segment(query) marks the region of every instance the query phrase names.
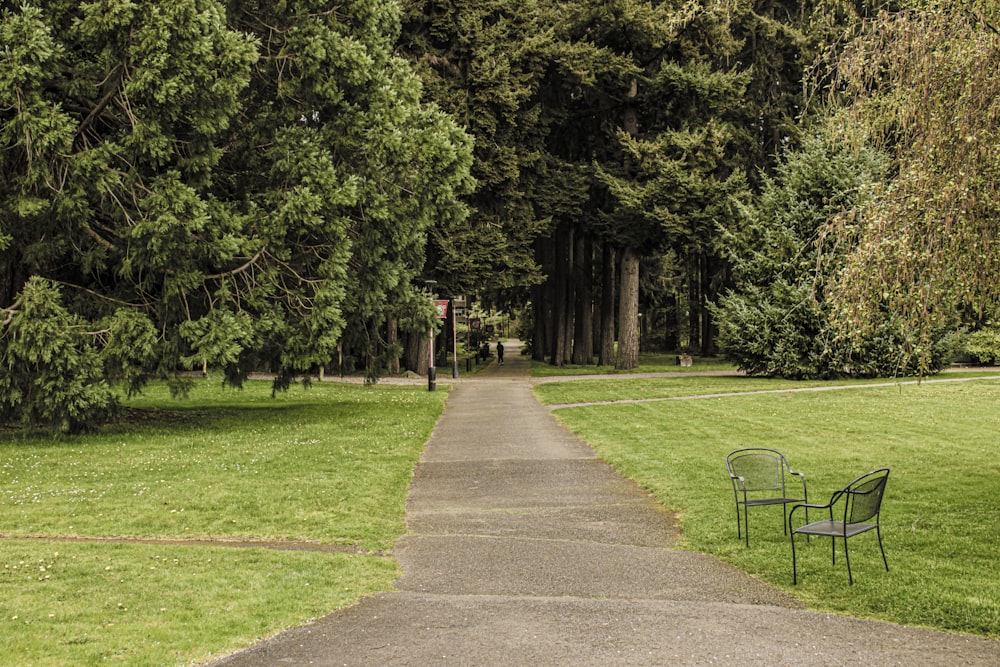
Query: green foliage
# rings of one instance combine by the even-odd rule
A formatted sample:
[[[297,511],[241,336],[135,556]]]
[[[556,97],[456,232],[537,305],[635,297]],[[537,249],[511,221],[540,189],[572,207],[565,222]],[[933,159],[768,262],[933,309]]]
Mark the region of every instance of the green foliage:
[[[551,163],[544,151],[546,124],[539,101],[543,79],[553,44],[546,2],[505,0],[408,0],[404,1],[404,28],[399,45],[423,80],[429,97],[467,130],[475,140],[472,172],[477,184],[467,199],[471,208],[468,220],[442,221],[431,230],[428,270],[437,280],[442,294],[463,294],[488,289],[522,288],[539,280],[539,269],[533,257],[533,241],[549,227],[545,201]]]
[[[12,314],[23,286],[35,275],[61,284],[66,312],[101,329],[94,342],[108,381],[123,381],[132,393],[152,374],[166,376],[203,362],[225,368],[228,380],[237,385],[255,368],[276,372],[275,388],[287,387],[294,377],[332,359],[345,335],[377,331],[423,269],[427,239],[435,226],[458,226],[468,211],[460,200],[470,189],[471,145],[467,136],[441,110],[422,101],[420,81],[408,64],[392,52],[400,30],[400,9],[394,0],[347,2],[333,10],[318,2],[267,4],[197,0],[157,3],[59,1],[39,6],[31,2],[0,10],[0,179],[0,309]]]
[[[138,390],[150,371],[175,372],[177,324],[202,316],[196,296],[205,275],[232,256],[232,210],[212,196],[208,188],[221,151],[217,143],[239,108],[239,95],[246,86],[255,52],[249,38],[226,28],[224,11],[215,0],[183,0],[165,5],[110,1],[100,3],[48,2],[43,10],[30,3],[0,12],[0,30],[5,34],[2,69],[9,78],[0,95],[0,172],[6,189],[0,204],[1,234],[11,239],[0,255],[0,306],[13,313],[34,275],[60,284],[65,318],[48,317],[50,339],[76,341],[64,347],[67,358],[77,354],[82,384],[123,381],[128,391]],[[109,407],[103,392],[78,393],[73,413],[63,419],[65,427],[76,428],[89,401],[93,402],[90,418]],[[29,420],[44,419],[33,410],[21,411]],[[5,363],[13,363],[14,348],[7,347]],[[86,344],[80,342],[80,330],[91,332]]]
[[[104,366],[104,377],[108,382],[123,384],[129,396],[138,392],[148,377],[144,371],[155,363],[157,334],[151,321],[135,309],[127,308],[119,308],[109,317],[102,321],[98,342]]]
[[[974,357],[982,363],[995,364],[1000,360],[1000,328],[993,322],[963,337],[961,341],[963,349],[966,353]]]
[[[62,304],[59,289],[50,282],[34,277],[25,286],[11,316],[0,328],[0,357],[4,360],[0,379],[0,420],[38,425],[61,431],[76,432],[104,418],[115,405],[116,400],[104,376],[100,353],[95,344],[95,334],[89,331],[85,321],[69,312]]]
[[[778,166],[774,177],[763,177],[764,188],[755,206],[744,208],[744,219],[725,232],[722,241],[730,254],[737,286],[720,298],[714,310],[719,328],[718,344],[725,355],[749,374],[804,379],[854,375],[864,377],[904,375],[919,371],[906,354],[907,340],[899,336],[898,320],[891,313],[881,313],[864,334],[845,339],[834,326],[826,290],[836,265],[819,261],[820,234],[831,218],[868,202],[884,179],[884,157],[873,151],[857,152],[836,147],[822,136],[806,139],[801,150],[790,152]],[[936,370],[950,361],[951,349],[938,333],[929,370]]]
[[[335,359],[337,345],[344,342],[373,374],[381,371],[376,358],[385,341],[380,338],[384,323],[408,300],[414,280],[423,271],[427,239],[434,228],[458,225],[468,213],[460,198],[470,190],[471,144],[465,134],[438,108],[421,100],[421,82],[408,64],[391,52],[400,30],[399,6],[392,1],[355,1],[333,11],[317,11],[308,3],[268,5],[233,3],[233,21],[246,31],[269,36],[262,44],[261,62],[248,92],[247,124],[234,133],[233,148],[223,161],[232,176],[227,188],[240,194],[243,209],[253,212],[256,241],[252,269],[231,275],[227,289],[240,308],[255,313],[257,343],[240,359],[239,370],[265,365],[278,372],[283,385],[297,372]],[[259,290],[262,274],[271,292]]]
[[[963,317],[978,321],[1000,301],[1000,256],[996,221],[1000,213],[996,184],[1000,178],[1000,149],[994,138],[1000,129],[1000,31],[987,20],[996,15],[996,3],[929,2],[905,3],[912,9],[881,13],[859,26],[853,39],[830,53],[836,76],[826,90],[837,111],[831,126],[838,140],[859,150],[870,145],[885,151],[891,161],[886,187],[862,209],[846,211],[831,222],[829,250],[838,256],[843,245],[852,247],[830,295],[837,301],[836,319],[845,335],[867,328],[885,310],[896,315],[898,336],[909,338],[909,352],[926,366],[934,338],[942,327],[957,329]]]

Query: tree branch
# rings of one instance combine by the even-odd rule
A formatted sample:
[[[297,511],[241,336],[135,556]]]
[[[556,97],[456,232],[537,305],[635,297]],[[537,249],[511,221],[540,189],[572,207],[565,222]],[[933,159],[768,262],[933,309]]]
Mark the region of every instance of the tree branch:
[[[230,271],[216,274],[206,275],[203,280],[217,280],[240,274],[250,269],[255,264],[256,264],[266,251],[266,245],[244,264]]]

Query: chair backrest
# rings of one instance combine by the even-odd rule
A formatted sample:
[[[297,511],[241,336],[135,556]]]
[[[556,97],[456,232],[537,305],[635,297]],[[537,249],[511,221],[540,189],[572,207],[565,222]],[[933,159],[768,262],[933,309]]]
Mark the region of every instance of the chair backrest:
[[[784,456],[776,450],[764,448],[744,448],[730,453],[727,457],[727,467],[730,474],[744,478],[744,487],[746,491],[762,491],[783,490],[785,486],[785,471],[789,466]]]
[[[845,523],[861,523],[869,520],[879,514],[890,469],[878,469],[865,474],[851,482],[843,491],[846,496],[845,517]]]

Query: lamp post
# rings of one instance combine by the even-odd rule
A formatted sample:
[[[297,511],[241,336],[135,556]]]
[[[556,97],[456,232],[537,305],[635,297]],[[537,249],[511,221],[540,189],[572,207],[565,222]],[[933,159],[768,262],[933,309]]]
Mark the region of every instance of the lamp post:
[[[455,300],[453,296],[451,303],[450,312],[452,323],[453,366],[452,375],[453,378],[458,378],[457,340],[457,313],[455,309]]]
[[[429,354],[428,377],[428,391],[436,391],[436,373],[434,351],[434,340],[435,336],[433,318],[432,320],[429,335]],[[434,290],[435,280],[424,280],[425,284],[430,292],[431,300],[436,309],[436,305],[434,302]]]

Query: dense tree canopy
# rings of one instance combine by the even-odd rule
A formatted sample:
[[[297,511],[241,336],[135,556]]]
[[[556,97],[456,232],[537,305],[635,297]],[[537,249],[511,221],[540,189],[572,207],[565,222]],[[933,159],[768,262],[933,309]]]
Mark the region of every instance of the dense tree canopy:
[[[427,95],[435,101],[475,138],[473,173],[478,186],[468,200],[472,212],[464,225],[438,225],[433,233],[429,269],[439,281],[439,289],[447,295],[503,290],[516,296],[541,278],[533,253],[533,243],[550,225],[545,206],[546,179],[551,178],[544,146],[545,124],[538,98],[541,81],[550,60],[553,44],[543,0],[405,0],[404,28],[399,49],[411,59],[424,81]]]
[[[825,244],[828,253],[840,253],[843,246],[850,247],[848,262],[838,277],[833,294],[838,304],[837,316],[844,331],[867,332],[879,312],[893,312],[897,318],[897,335],[907,338],[911,352],[926,363],[930,359],[935,331],[994,313],[1000,303],[1000,194],[1000,144],[995,140],[1000,130],[1000,32],[987,15],[964,3],[932,3],[919,9],[882,13],[861,25],[855,38],[837,56],[831,94],[841,110],[832,120],[830,133],[851,146],[877,146],[891,156],[890,178],[869,205],[844,212],[834,220]]]
[[[115,407],[114,382],[134,392],[152,375],[172,377],[204,363],[223,368],[234,385],[256,368],[273,372],[281,389],[296,376],[335,361],[379,375],[404,357],[420,368],[420,338],[433,326],[424,280],[435,280],[441,295],[468,294],[506,305],[532,301],[531,353],[554,364],[599,362],[629,369],[638,363],[640,311],[648,340],[710,354],[716,337],[753,372],[814,376],[912,367],[900,349],[930,368],[943,330],[998,316],[1000,249],[996,228],[1000,174],[1000,38],[996,2],[945,3],[778,0],[366,0],[283,2],[252,0],[28,0],[0,8],[0,418],[78,428]]]
[[[820,261],[818,238],[832,219],[843,212],[868,205],[881,189],[886,177],[888,157],[869,147],[858,151],[823,137],[806,138],[801,148],[788,152],[773,174],[765,177],[761,194],[743,209],[743,213],[721,239],[733,263],[734,287],[722,296],[715,307],[720,324],[719,345],[724,354],[749,374],[805,379],[851,376],[898,376],[918,371],[906,352],[905,339],[899,336],[897,315],[886,310],[872,316],[879,318],[868,323],[869,333],[862,337],[839,335],[828,294],[829,284],[846,260],[846,251],[838,258],[831,255]],[[930,369],[936,370],[949,360],[951,338],[938,330],[933,341]]]
[[[24,402],[68,373],[55,359],[65,348],[105,356],[105,372],[88,372],[86,381],[101,386],[123,375],[136,390],[150,371],[167,376],[203,363],[223,366],[234,383],[258,367],[275,371],[279,388],[296,375],[332,358],[345,330],[378,328],[396,302],[405,303],[411,279],[423,269],[425,240],[433,224],[454,224],[466,215],[459,198],[469,187],[470,143],[445,114],[421,102],[419,80],[392,49],[401,28],[398,4],[386,1],[274,3],[204,0],[153,2],[59,0],[4,8],[0,14],[0,142],[0,285],[3,416],[75,428],[87,423],[86,412],[36,408]],[[66,382],[63,403],[84,403],[81,392]],[[55,303],[35,308],[42,295]],[[64,333],[49,335],[59,319]]]

